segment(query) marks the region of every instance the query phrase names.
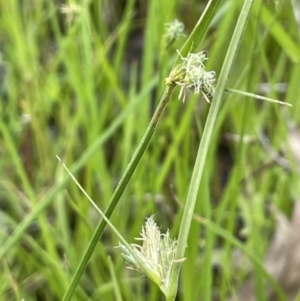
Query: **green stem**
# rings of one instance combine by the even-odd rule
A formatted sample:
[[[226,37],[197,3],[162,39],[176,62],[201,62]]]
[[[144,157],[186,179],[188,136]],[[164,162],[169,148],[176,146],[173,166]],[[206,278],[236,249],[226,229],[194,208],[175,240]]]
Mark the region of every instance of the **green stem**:
[[[127,167],[115,191],[111,198],[108,206],[105,212],[106,217],[109,218],[114,210],[119,200],[129,181],[142,157],[150,141],[159,121],[162,114],[165,108],[168,103],[173,90],[175,86],[170,84],[165,91],[160,101],[154,114],[146,131],[130,162]],[[106,225],[106,221],[102,218],[92,237],[85,253],[75,273],[68,290],[64,296],[62,301],[70,301],[73,295],[81,277],[99,240],[101,236]]]
[[[247,23],[248,17],[254,0],[245,0],[230,43],[222,68],[214,96],[211,105],[198,151],[191,180],[180,228],[175,259],[178,260],[184,258],[185,250],[187,244],[188,236],[196,202],[199,188],[205,164],[210,141],[217,116],[221,103],[230,71],[233,64],[244,29]],[[179,275],[182,264],[181,262],[174,262],[171,269],[170,278],[170,284],[166,296],[166,301],[174,301],[177,293]]]

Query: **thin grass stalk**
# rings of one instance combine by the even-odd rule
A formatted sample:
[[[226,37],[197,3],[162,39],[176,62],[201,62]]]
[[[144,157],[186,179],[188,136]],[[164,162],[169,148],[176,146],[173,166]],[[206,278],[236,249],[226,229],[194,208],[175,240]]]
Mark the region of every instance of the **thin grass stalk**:
[[[253,4],[253,0],[245,0],[238,20],[221,70],[220,75],[214,96],[212,100],[211,106],[204,129],[203,135],[200,143],[188,193],[178,238],[178,245],[175,259],[178,260],[184,258],[185,250],[187,243],[190,226],[193,217],[194,209],[198,194],[200,182],[201,180],[211,138],[216,120],[223,96],[230,71],[234,61],[248,18]],[[167,301],[174,301],[177,294],[179,274],[182,266],[182,262],[177,262],[172,265],[170,280],[170,285],[167,294]]]
[[[165,108],[168,103],[173,90],[176,85],[171,85],[173,86],[168,86],[163,95],[151,120],[149,125],[138,147],[135,152],[122,177],[111,199],[105,212],[105,216],[109,219],[129,181],[141,159],[150,141],[159,121],[162,114]],[[103,219],[101,219],[92,237],[85,253],[74,275],[69,288],[63,298],[63,301],[70,301],[75,291],[80,279],[101,236],[106,225],[106,221]]]

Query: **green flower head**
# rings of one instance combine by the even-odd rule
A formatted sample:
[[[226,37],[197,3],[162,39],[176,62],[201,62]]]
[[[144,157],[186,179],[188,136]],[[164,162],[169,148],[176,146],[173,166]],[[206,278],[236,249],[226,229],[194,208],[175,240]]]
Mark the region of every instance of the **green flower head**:
[[[186,90],[188,89],[192,91],[196,94],[201,93],[209,103],[209,99],[213,96],[215,92],[215,71],[206,72],[204,63],[208,58],[207,52],[203,51],[198,53],[189,53],[187,57],[182,57],[180,53],[179,54],[181,57],[181,64],[174,68],[170,75],[166,80],[166,84],[176,84],[181,87],[179,98],[185,101],[186,95]]]
[[[178,20],[177,19],[173,20],[173,21],[165,23],[166,31],[165,35],[164,33],[164,38],[167,44],[168,45],[169,45],[181,37],[185,37],[186,36],[184,32],[184,24]]]
[[[119,243],[119,247],[121,248],[122,255],[129,269],[137,270],[142,275],[146,275],[154,282],[159,285],[160,288],[164,293],[168,287],[171,268],[174,263],[175,256],[177,245],[177,241],[171,239],[168,230],[165,234],[161,233],[152,216],[146,219],[146,222],[142,229],[140,238],[135,239],[142,242],[143,245],[131,244],[135,251],[137,256],[145,263],[146,270],[141,266],[138,263],[135,258],[123,244]]]

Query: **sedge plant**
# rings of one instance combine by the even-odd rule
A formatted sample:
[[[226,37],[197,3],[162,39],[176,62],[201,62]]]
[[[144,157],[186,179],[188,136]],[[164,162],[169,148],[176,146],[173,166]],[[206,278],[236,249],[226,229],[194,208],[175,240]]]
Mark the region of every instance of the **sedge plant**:
[[[182,48],[178,53],[177,58],[169,75],[166,79],[166,89],[147,129],[114,193],[104,214],[95,231],[88,247],[72,279],[71,284],[62,300],[71,300],[98,241],[103,232],[105,226],[109,221],[109,217],[113,212],[139,163],[153,135],[164,110],[168,103],[171,95],[177,85],[180,89],[180,97],[183,101],[187,100],[187,89],[204,97],[207,101],[211,102],[211,106],[199,148],[181,224],[178,241],[171,238],[169,232],[162,234],[152,218],[148,218],[141,232],[143,244],[140,248],[136,245],[130,246],[118,233],[121,243],[120,248],[127,263],[134,269],[146,275],[158,285],[165,295],[167,300],[174,300],[177,293],[178,281],[181,266],[184,261],[186,244],[193,212],[211,137],[224,92],[237,93],[242,93],[246,96],[268,100],[275,101],[252,94],[227,88],[226,83],[250,12],[253,1],[247,0],[245,1],[220,74],[217,81],[214,71],[205,71],[205,61],[209,58],[206,52],[196,52],[208,29],[215,14],[222,2],[221,0],[211,0]],[[14,235],[7,239],[0,251],[0,259],[6,254],[22,235],[34,219],[48,206],[56,191],[65,185],[68,179],[66,178],[52,189],[44,200],[40,202],[21,224],[16,229]],[[80,168],[86,161],[111,134],[116,127],[128,116],[130,110],[125,110],[121,116],[111,127],[107,133],[105,132],[83,156],[81,160],[71,169],[73,173]],[[166,256],[161,256],[162,263],[153,264],[153,252],[150,257],[145,256],[147,248],[151,247],[148,243],[151,238],[155,241]],[[168,25],[167,30],[172,26],[178,26],[172,36],[168,34],[166,44],[170,44],[178,37],[183,36],[181,24],[177,21],[172,24]],[[158,271],[163,270],[162,274],[151,271],[155,267]],[[137,100],[135,105],[141,101]]]
[[[221,102],[226,87],[226,83],[245,27],[252,7],[253,1],[245,1],[230,44],[227,53],[216,88],[214,87],[215,80],[215,76],[214,72],[206,72],[204,66],[204,61],[208,58],[203,51],[197,54],[189,53],[186,58],[180,55],[182,62],[175,66],[170,75],[166,80],[167,85],[171,85],[175,84],[181,87],[181,91],[179,95],[184,101],[186,97],[186,88],[191,89],[195,93],[202,93],[206,100],[213,96],[211,108],[207,119],[199,148],[195,165],[191,180],[180,228],[176,251],[174,258],[170,264],[169,269],[165,268],[170,274],[164,276],[163,280],[165,285],[162,290],[166,297],[166,300],[171,301],[175,300],[177,293],[179,275],[184,256],[190,226],[193,216],[194,209],[202,174],[204,167],[210,140]],[[130,266],[138,270],[138,267],[135,267],[136,263],[129,262]],[[161,250],[157,248],[158,257]],[[122,253],[125,258],[129,255]],[[173,248],[169,252],[173,254]]]
[[[141,141],[113,195],[104,214],[100,212],[102,219],[94,233],[87,250],[74,276],[69,289],[64,297],[64,301],[71,299],[82,274],[109,218],[113,211],[148,145],[173,91],[177,85],[181,88],[179,96],[184,102],[186,98],[186,91],[191,90],[197,94],[201,94],[209,103],[211,98],[211,106],[208,116],[199,148],[181,223],[178,240],[171,239],[168,232],[164,234],[160,233],[159,229],[155,223],[153,217],[148,218],[141,232],[142,247],[136,244],[130,245],[119,235],[121,242],[119,247],[125,260],[129,267],[148,277],[159,286],[168,301],[174,301],[177,294],[178,282],[181,266],[184,261],[184,256],[188,235],[198,191],[213,130],[224,92],[238,93],[247,96],[284,104],[279,101],[249,93],[226,88],[226,84],[250,13],[253,1],[249,0],[244,1],[227,53],[221,72],[216,85],[216,77],[213,71],[206,72],[204,63],[209,58],[205,52],[193,53],[202,40],[215,13],[222,1],[215,0],[208,3],[207,7],[179,54],[170,74],[166,79],[167,86],[144,136]],[[178,22],[173,22],[181,29]]]
[[[177,83],[173,82],[168,84],[166,89],[156,109],[148,127],[130,162],[129,163],[111,199],[107,208],[104,213],[108,219],[118,203],[121,196],[134,172],[146,149],[154,133],[161,116]],[[221,0],[210,0],[206,8],[180,52],[183,57],[189,53],[194,51],[204,37],[215,14],[222,2]],[[91,239],[88,247],[73,277],[69,288],[63,298],[63,301],[70,301],[73,295],[81,277],[86,267],[98,241],[102,234],[106,224],[105,220],[101,219]],[[172,69],[176,68],[180,59],[179,55]]]

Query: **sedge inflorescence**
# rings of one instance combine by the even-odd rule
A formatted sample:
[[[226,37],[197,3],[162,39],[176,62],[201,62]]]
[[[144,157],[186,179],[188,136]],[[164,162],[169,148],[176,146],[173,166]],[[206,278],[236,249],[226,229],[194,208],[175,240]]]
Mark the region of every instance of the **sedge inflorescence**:
[[[163,291],[167,286],[169,282],[169,278],[172,265],[176,262],[175,258],[175,254],[177,246],[177,241],[170,238],[169,231],[165,233],[161,233],[152,216],[147,219],[140,233],[141,237],[135,240],[142,241],[142,245],[135,244],[131,244],[135,251],[137,256],[144,262],[147,269],[151,271],[151,275],[156,279],[150,279],[158,284]],[[121,249],[122,255],[129,269],[137,270],[141,275],[145,275],[149,276],[138,263],[135,258],[121,242],[119,245]]]
[[[166,30],[164,36],[165,42],[166,40],[167,44],[170,44],[181,37],[185,37],[187,35],[184,33],[184,29],[185,27],[183,23],[176,19],[175,20],[165,23],[165,26]]]
[[[181,59],[181,63],[176,66],[173,70],[168,78],[166,78],[166,84],[175,84],[181,87],[179,95],[179,99],[182,99],[184,103],[186,97],[186,93],[187,89],[191,90],[193,93],[197,94],[201,93],[208,102],[210,98],[214,95],[215,91],[215,83],[216,79],[214,71],[206,71],[204,63],[208,58],[207,52],[203,51],[198,53],[189,53],[187,57],[183,57],[179,52]]]

